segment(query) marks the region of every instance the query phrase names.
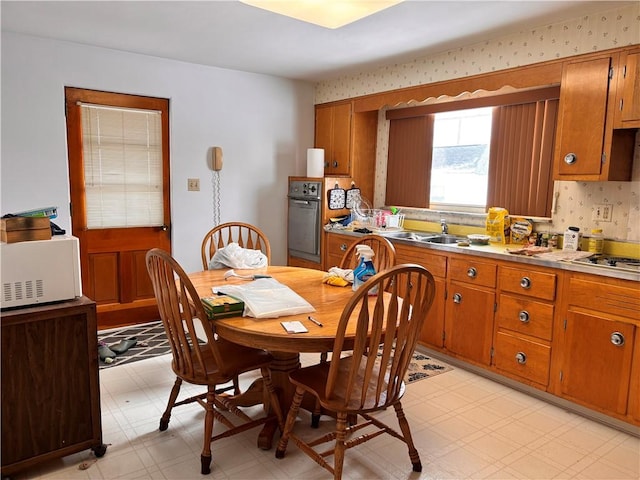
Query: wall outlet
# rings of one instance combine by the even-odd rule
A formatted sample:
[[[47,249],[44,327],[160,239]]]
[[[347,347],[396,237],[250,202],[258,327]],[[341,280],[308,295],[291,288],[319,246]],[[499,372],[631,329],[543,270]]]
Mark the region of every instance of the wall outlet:
[[[199,178],[188,178],[188,191],[199,191],[200,187]]]
[[[609,204],[597,204],[593,206],[592,221],[607,222],[612,222],[612,211],[613,205]]]

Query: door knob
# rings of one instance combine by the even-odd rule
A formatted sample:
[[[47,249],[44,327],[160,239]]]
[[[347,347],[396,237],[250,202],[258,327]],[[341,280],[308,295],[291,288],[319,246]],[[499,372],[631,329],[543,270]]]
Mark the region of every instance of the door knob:
[[[624,345],[625,341],[625,339],[624,335],[620,332],[614,332],[613,334],[612,332],[610,339],[612,344],[616,346],[620,346]]]
[[[460,304],[462,300],[462,295],[458,293],[455,293],[453,296],[453,302],[457,304]]]
[[[518,352],[515,356],[515,358],[518,364],[524,365],[526,363],[527,359],[526,354],[523,352]]]

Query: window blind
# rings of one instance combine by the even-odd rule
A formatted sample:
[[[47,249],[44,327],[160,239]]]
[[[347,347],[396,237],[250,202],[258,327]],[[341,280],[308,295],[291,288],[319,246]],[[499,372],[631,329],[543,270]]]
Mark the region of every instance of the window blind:
[[[160,111],[80,104],[81,109],[87,225],[88,229],[156,226],[163,225],[162,128]]]

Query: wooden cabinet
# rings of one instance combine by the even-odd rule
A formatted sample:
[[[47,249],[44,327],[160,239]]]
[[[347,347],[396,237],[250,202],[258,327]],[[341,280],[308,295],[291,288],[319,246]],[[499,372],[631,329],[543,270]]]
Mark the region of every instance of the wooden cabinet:
[[[419,341],[429,346],[441,348],[444,346],[444,314],[446,289],[447,257],[443,255],[439,255],[430,250],[418,247],[395,243],[397,264],[410,263],[418,264],[423,266],[434,276],[435,284],[435,295],[434,300],[420,335]]]
[[[449,262],[449,268],[447,294],[445,309],[445,349],[456,356],[471,362],[485,366],[489,366],[491,359],[491,350],[495,304],[496,264],[478,260],[476,257],[450,257]]]
[[[345,102],[334,104],[316,106],[315,135],[315,144],[316,148],[322,148],[325,152],[325,176],[350,176],[351,128],[352,105],[351,102]]]
[[[497,371],[531,385],[544,389],[548,386],[550,367],[552,331],[554,312],[554,302],[556,295],[556,273],[536,270],[529,268],[514,268],[500,265],[498,275],[498,296],[492,365]]]
[[[353,181],[361,191],[361,195],[369,201],[373,201],[374,189],[378,118],[378,111],[355,112],[351,101],[316,105],[315,147],[325,149],[325,166],[324,173],[325,177],[348,177],[349,183]]]
[[[632,50],[621,53],[620,58],[617,77],[617,100],[615,106],[615,128],[640,128],[640,47]]]
[[[567,62],[563,69],[557,126],[554,166],[554,179],[559,180],[603,181],[610,180],[626,181],[631,179],[635,133],[633,130],[613,130],[616,97],[616,81],[613,74],[618,71],[619,53],[615,53]]]
[[[359,239],[358,237],[333,233],[329,234],[326,234],[326,240],[325,244],[326,248],[324,268],[326,270],[332,267],[340,266],[342,258],[351,243]]]
[[[98,457],[103,456],[107,448],[102,442],[98,368],[96,309],[94,301],[84,297],[72,301],[3,312],[1,317],[2,371],[2,476],[10,475],[44,461],[64,456],[91,448]]]
[[[634,410],[632,414],[637,416],[637,391],[630,393],[630,385],[638,389],[638,380],[631,378],[632,364],[637,369],[639,351],[633,349],[637,342],[637,323],[640,316],[640,298],[636,283],[579,274],[569,274],[564,296],[563,324],[557,327],[558,347],[562,349],[559,377],[559,394],[563,397],[602,412],[623,418],[627,415],[629,399]]]

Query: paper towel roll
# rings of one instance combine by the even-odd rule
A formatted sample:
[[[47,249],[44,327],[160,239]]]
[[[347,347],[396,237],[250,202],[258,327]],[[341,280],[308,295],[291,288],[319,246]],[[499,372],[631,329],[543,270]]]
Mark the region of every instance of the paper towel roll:
[[[307,150],[307,177],[324,177],[324,149],[315,148],[311,148]]]

